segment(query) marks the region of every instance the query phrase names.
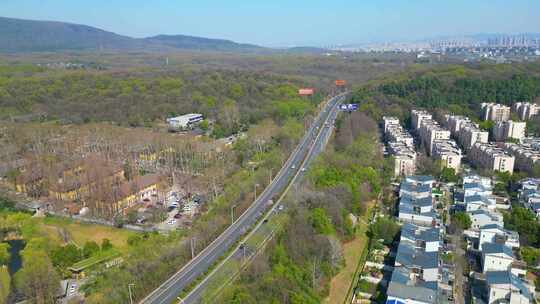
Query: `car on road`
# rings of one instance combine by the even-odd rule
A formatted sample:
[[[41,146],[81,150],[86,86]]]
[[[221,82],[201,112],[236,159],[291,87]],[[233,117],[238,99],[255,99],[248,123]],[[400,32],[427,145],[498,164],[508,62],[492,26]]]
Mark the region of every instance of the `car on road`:
[[[170,212],[174,210],[174,208],[175,210],[177,206],[169,206],[167,209],[168,212]]]
[[[178,213],[174,215],[174,218],[177,219],[181,218],[182,214],[180,213]]]
[[[291,166],[292,169],[296,169],[296,166],[294,165]]]

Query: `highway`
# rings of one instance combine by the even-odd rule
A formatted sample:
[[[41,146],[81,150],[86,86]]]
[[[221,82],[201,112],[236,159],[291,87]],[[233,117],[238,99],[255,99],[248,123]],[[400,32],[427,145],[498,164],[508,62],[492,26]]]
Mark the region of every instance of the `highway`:
[[[298,145],[272,181],[246,211],[236,219],[234,223],[210,244],[176,273],[140,302],[146,304],[167,304],[175,302],[179,302],[178,297],[182,290],[205,272],[221,257],[226,254],[231,247],[257,223],[259,219],[268,209],[268,201],[276,199],[289,185],[293,178],[301,177],[305,173],[303,169],[304,163],[308,164],[313,157],[323,149],[332,128],[324,122],[334,121],[338,109],[337,105],[344,99],[346,95],[338,95],[327,102],[324,107],[305,134]],[[191,292],[189,301],[183,298],[183,303],[195,303],[201,292]],[[200,285],[194,289],[198,290]]]

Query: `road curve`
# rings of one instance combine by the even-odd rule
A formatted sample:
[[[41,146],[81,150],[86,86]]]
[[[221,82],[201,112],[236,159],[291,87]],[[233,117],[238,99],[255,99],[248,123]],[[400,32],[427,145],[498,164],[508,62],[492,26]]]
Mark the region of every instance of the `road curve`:
[[[178,300],[178,296],[182,290],[205,272],[239,240],[259,219],[268,207],[267,202],[283,192],[290,182],[292,177],[296,175],[308,153],[314,147],[321,147],[325,136],[317,136],[329,116],[335,117],[338,104],[346,97],[342,94],[330,99],[316,118],[298,145],[273,180],[245,212],[230,226],[210,244],[177,272],[140,302],[146,304],[168,304]]]

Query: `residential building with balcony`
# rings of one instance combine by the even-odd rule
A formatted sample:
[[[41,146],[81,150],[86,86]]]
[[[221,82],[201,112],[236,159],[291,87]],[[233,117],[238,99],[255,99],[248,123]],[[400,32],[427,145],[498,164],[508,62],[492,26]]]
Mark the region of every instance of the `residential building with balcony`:
[[[468,155],[470,160],[476,167],[493,171],[506,172],[513,173],[514,165],[515,158],[503,149],[493,144],[489,143],[475,143],[471,149]]]
[[[482,111],[483,115],[483,120],[485,121],[489,120],[494,121],[504,121],[509,120],[510,116],[510,107],[501,104],[489,103],[482,103],[481,106]]]
[[[518,170],[523,171],[530,172],[534,167],[536,165],[540,164],[540,151],[532,147],[531,145],[523,144],[505,143],[504,146],[506,151],[515,157],[515,166]]]
[[[526,126],[526,122],[521,122],[509,120],[507,121],[502,121],[496,122],[493,128],[493,136],[496,141],[505,141],[508,139],[513,139],[522,140],[525,136]]]
[[[513,109],[520,119],[521,120],[528,120],[537,115],[540,113],[540,105],[534,104],[535,103],[522,102],[518,102],[514,104],[513,105]]]
[[[416,153],[414,149],[401,142],[389,142],[388,145],[389,153],[393,156],[394,160],[394,177],[412,175],[415,173],[416,167]]]
[[[424,110],[412,110],[411,113],[411,126],[414,131],[418,131],[420,127],[423,120],[430,120],[432,119],[432,115],[428,112]]]
[[[456,173],[460,171],[461,162],[462,156],[461,149],[457,145],[455,141],[451,140],[435,140],[433,144],[433,158],[441,161],[442,167],[452,168]]]

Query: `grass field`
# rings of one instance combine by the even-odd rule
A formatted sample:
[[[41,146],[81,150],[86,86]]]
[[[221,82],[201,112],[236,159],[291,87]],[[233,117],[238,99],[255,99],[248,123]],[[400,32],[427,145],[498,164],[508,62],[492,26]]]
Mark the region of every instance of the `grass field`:
[[[109,239],[115,248],[122,252],[127,250],[127,240],[129,236],[137,234],[136,232],[107,226],[83,223],[69,219],[54,217],[46,217],[48,218],[41,219],[42,231],[46,232],[50,238],[60,242],[71,241],[80,246],[84,245],[85,242],[90,241],[94,241],[100,245],[103,239]]]

